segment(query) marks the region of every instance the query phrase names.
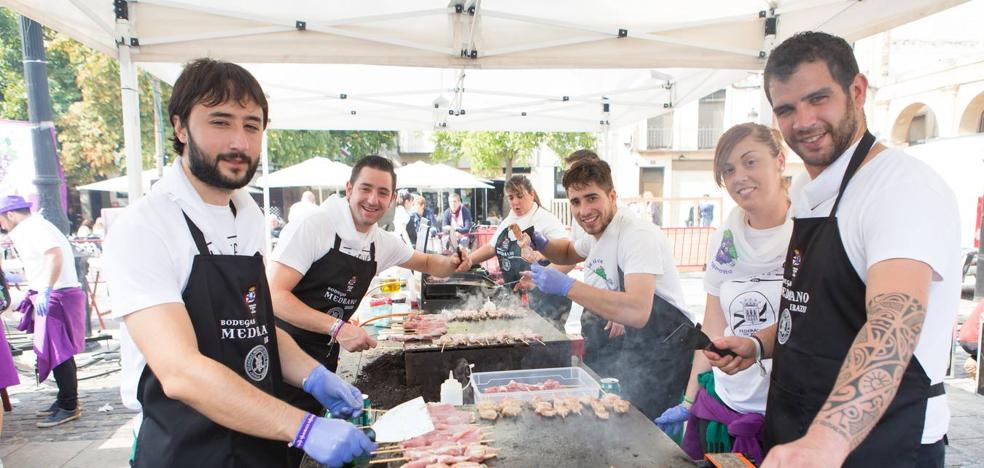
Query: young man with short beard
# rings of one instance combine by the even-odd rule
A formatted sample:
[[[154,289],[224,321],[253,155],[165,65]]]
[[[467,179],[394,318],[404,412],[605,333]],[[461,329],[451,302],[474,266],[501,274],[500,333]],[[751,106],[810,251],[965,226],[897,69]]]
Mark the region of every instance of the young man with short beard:
[[[600,159],[586,158],[574,163],[564,175],[563,182],[571,205],[572,215],[587,235],[575,242],[565,239],[548,240],[542,233],[535,232],[530,242],[534,248],[555,264],[568,265],[584,261],[584,282],[577,281],[558,270],[534,264],[531,272],[526,272],[524,286],[534,286],[544,293],[565,296],[584,307],[582,318],[582,334],[585,340],[585,363],[602,377],[615,377],[620,380],[623,396],[652,419],[678,402],[687,382],[693,351],[676,340],[664,340],[679,327],[693,324],[685,305],[683,292],[673,259],[671,248],[661,229],[650,222],[631,215],[617,207],[610,167]],[[624,325],[624,334],[620,335],[610,330],[615,325]]]
[[[244,188],[256,171],[268,108],[261,88],[249,72],[235,64],[201,58],[188,64],[175,83],[168,110],[174,131],[173,146],[179,156],[147,196],[134,202],[109,229],[103,264],[111,294],[114,315],[122,319],[121,334],[122,376],[121,395],[125,406],[143,410],[134,459],[135,467],[230,466],[234,467],[287,467],[288,442],[321,463],[338,466],[375,447],[360,430],[342,419],[321,418],[280,401],[276,397],[284,386],[302,387],[341,418],[362,412],[361,393],[307,356],[287,334],[275,327],[262,256],[264,222],[261,211]]]
[[[933,169],[900,151],[883,146],[867,131],[864,113],[868,85],[846,40],[820,32],[804,32],[787,39],[772,52],[765,67],[765,89],[784,139],[803,160],[808,174],[795,182],[791,190],[794,227],[784,266],[784,283],[778,323],[755,334],[755,339],[728,336],[714,341],[719,348],[730,348],[739,355],[733,358],[705,352],[711,363],[729,374],[748,367],[758,359],[774,358],[765,416],[764,449],[768,451],[763,467],[794,466],[844,466],[942,467],[949,414],[942,382],[948,362],[954,321],[960,295],[959,220],[955,196]]]
[[[268,267],[273,303],[278,325],[288,332],[306,353],[332,371],[336,369],[341,346],[350,352],[362,351],[376,346],[376,341],[361,328],[347,323],[368,291],[373,277],[394,265],[443,277],[469,269],[471,265],[467,253],[455,254],[447,257],[415,251],[394,233],[382,230],[376,224],[396,199],[396,175],[392,161],[372,154],[361,159],[353,166],[344,197],[329,197],[320,209],[298,222],[290,221],[282,231]],[[296,389],[288,388],[284,398],[291,404],[315,413],[322,411],[323,403]]]

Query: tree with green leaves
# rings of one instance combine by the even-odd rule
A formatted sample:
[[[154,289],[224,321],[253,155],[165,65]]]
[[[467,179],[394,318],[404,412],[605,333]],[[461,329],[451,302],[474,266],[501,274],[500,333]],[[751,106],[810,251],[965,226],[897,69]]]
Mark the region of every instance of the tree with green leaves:
[[[380,153],[386,149],[396,149],[397,132],[391,131],[320,131],[298,130],[271,130],[267,132],[268,142],[268,152],[271,163],[275,168],[281,168],[295,164],[315,156],[322,156],[334,160],[350,164],[364,156]]]
[[[495,176],[503,169],[506,180],[512,177],[513,167],[527,163],[537,149],[546,146],[559,155],[562,161],[565,156],[578,149],[593,149],[596,145],[596,138],[592,133],[548,132],[515,132],[481,131],[460,132],[442,131],[434,134],[435,150],[431,158],[436,162],[456,162],[465,157],[474,171],[480,174]],[[507,212],[504,199],[503,204],[503,212]]]

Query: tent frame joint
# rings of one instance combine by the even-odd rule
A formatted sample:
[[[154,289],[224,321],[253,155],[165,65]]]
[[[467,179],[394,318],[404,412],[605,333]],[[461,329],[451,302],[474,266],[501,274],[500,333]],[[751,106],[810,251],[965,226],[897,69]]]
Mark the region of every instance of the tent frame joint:
[[[296,21],[295,22],[295,29],[298,31],[306,31],[307,29],[307,21],[298,20]]]
[[[128,9],[127,0],[114,0],[114,8],[115,18],[118,20],[128,20]]]

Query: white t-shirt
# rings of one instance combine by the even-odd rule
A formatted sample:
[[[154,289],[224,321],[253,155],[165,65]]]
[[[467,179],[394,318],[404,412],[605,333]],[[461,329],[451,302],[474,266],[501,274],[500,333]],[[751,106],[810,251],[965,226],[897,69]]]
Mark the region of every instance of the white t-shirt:
[[[561,223],[559,219],[546,209],[538,205],[534,205],[524,216],[516,216],[514,212],[510,211],[509,215],[500,223],[492,239],[498,239],[503,230],[507,229],[512,224],[517,224],[521,230],[526,230],[532,225],[536,231],[541,233],[548,239],[566,239],[568,236],[566,227]]]
[[[413,254],[412,248],[393,233],[385,231],[373,225],[367,233],[360,233],[355,229],[353,217],[347,199],[335,196],[331,196],[321,209],[298,222],[289,222],[280,234],[278,243],[271,255],[272,260],[305,274],[313,263],[328,253],[334,245],[336,233],[341,239],[341,252],[365,260],[370,259],[370,245],[374,243],[377,272],[408,262]]]
[[[932,167],[898,150],[889,148],[883,151],[861,167],[849,183],[838,208],[837,217],[839,230],[848,258],[861,279],[866,282],[868,268],[883,260],[900,258],[911,259],[926,263],[933,269],[933,280],[930,286],[926,318],[914,355],[925,370],[932,384],[942,382],[946,371],[952,338],[952,330],[959,305],[961,281],[959,215],[955,195]],[[802,177],[795,181],[791,190],[794,217],[805,218],[829,216],[841,181],[857,142],[813,180]],[[950,412],[945,395],[929,399],[922,444],[934,443],[942,438],[949,424]]]
[[[62,256],[62,263],[60,273],[53,288],[58,289],[80,286],[75,267],[73,250],[65,235],[56,227],[39,214],[33,214],[22,221],[13,229],[8,234],[22,262],[31,289],[41,292],[48,287],[50,274],[45,257],[45,252],[54,248],[60,248]]]
[[[706,292],[719,298],[726,325],[724,336],[749,336],[776,323],[780,300],[783,275],[783,265],[792,229],[792,219],[787,216],[785,223],[769,229],[754,229],[748,225],[746,213],[739,207],[735,207],[725,222],[712,238],[704,283]],[[716,393],[727,406],[741,413],[765,413],[772,359],[762,361],[767,373],[763,375],[757,364],[731,376],[713,367]]]
[[[288,211],[288,222],[294,222],[299,221],[314,212],[319,208],[319,205],[302,199],[291,206]]]
[[[393,222],[395,234],[409,244],[410,240],[406,238],[407,234],[407,226],[410,221],[410,214],[404,206],[398,205],[395,210]]]
[[[229,206],[215,206],[206,204],[188,181],[178,158],[147,195],[126,209],[113,224],[106,238],[102,266],[109,289],[114,317],[121,318],[131,313],[162,304],[175,303],[183,304],[182,295],[191,272],[193,258],[199,253],[182,214],[182,210],[203,233],[209,250],[214,254],[233,254],[249,256],[262,251],[264,246],[264,222],[262,212],[244,188],[233,192],[232,201],[237,210],[234,218]],[[121,395],[124,405],[133,409],[141,409],[136,397],[137,384],[147,362],[128,334],[125,325],[121,323]]]
[[[674,262],[671,246],[660,228],[652,223],[624,213],[625,210],[619,209],[611,222],[599,238],[589,235],[578,240],[574,246],[579,256],[584,257],[584,282],[591,286],[612,291],[620,291],[622,286],[619,282],[618,271],[620,268],[624,275],[643,273],[656,275],[657,279],[655,294],[681,310],[693,321],[685,302],[681,283]]]

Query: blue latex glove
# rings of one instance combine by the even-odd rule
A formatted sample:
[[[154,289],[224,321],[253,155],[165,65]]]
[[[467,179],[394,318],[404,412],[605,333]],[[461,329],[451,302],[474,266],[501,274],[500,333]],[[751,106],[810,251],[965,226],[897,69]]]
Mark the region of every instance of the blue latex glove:
[[[533,281],[537,288],[544,293],[562,296],[566,296],[568,292],[574,283],[574,279],[559,271],[551,268],[545,267],[535,262],[531,267]]]
[[[52,288],[48,287],[43,291],[38,293],[35,298],[34,305],[34,312],[37,316],[42,317],[46,316],[48,311],[51,293],[52,293]]]
[[[347,419],[361,414],[363,401],[362,392],[355,387],[349,384],[320,364],[313,369],[303,383],[303,390],[313,396],[324,406],[330,410],[332,417],[337,418]]]
[[[532,238],[531,236],[532,245],[533,249],[537,251],[542,253],[546,247],[549,241],[541,232],[534,231]]]
[[[360,430],[350,423],[337,419],[317,418],[312,427],[302,449],[309,456],[320,463],[332,467],[340,467],[364,453],[370,453],[378,447]]]
[[[654,423],[656,423],[662,431],[675,440],[677,440],[682,436],[683,424],[689,419],[690,411],[681,403],[664,411],[660,416],[654,419]]]

